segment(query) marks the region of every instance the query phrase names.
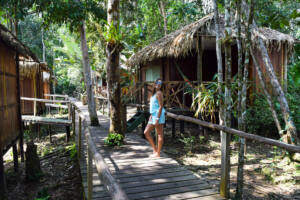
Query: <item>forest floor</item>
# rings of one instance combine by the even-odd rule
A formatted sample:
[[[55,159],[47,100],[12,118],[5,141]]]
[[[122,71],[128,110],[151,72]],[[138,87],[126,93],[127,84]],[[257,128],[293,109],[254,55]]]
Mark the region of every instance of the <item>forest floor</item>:
[[[83,191],[81,179],[80,170],[77,159],[76,151],[73,139],[71,136],[71,141],[68,143],[65,142],[65,127],[52,127],[52,143],[49,142],[49,138],[46,134],[46,127],[41,126],[41,133],[43,133],[41,139],[35,139],[34,142],[37,146],[38,155],[39,155],[42,173],[40,180],[33,182],[26,181],[25,176],[25,163],[19,162],[19,171],[15,174],[12,159],[12,152],[8,152],[5,156],[5,167],[8,190],[7,200],[62,200],[72,199],[73,200],[81,200],[83,195],[82,191]],[[25,145],[24,149],[26,149]],[[25,137],[26,139],[26,132]]]
[[[300,199],[300,163],[292,162],[286,157],[284,152],[279,149],[266,145],[255,142],[247,141],[247,148],[244,171],[244,199]],[[203,136],[198,136],[199,132],[198,126],[193,124],[185,123],[185,135],[179,134],[179,122],[176,126],[176,138],[172,139],[171,128],[171,123],[167,123],[163,133],[165,133],[163,151],[176,160],[188,169],[198,174],[209,182],[217,190],[219,190],[220,177],[221,173],[221,164],[220,137],[218,132],[208,131],[208,141]],[[236,187],[238,151],[237,137],[231,144],[231,160],[230,185],[231,197],[234,197]],[[141,130],[134,132],[142,136]]]

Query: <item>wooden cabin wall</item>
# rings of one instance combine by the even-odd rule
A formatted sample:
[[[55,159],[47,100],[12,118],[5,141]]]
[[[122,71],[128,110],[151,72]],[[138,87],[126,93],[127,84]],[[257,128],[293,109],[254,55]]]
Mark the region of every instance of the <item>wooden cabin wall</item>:
[[[0,149],[4,148],[9,144],[19,135],[20,127],[18,116],[18,103],[17,98],[18,100],[17,89],[17,74],[15,56],[15,52],[9,48],[0,40],[0,128]]]
[[[36,76],[27,77],[21,76],[20,79],[20,95],[21,97],[38,98],[44,98],[44,86],[42,72],[39,67],[35,75]],[[21,113],[24,114],[33,114],[34,112],[34,107],[33,101],[23,101],[22,99],[21,104]],[[37,112],[41,112],[46,104],[39,102],[37,102]],[[48,90],[50,91],[50,87]],[[51,86],[46,86],[49,87]]]
[[[50,83],[48,81],[44,81],[43,84],[43,94],[51,94],[50,89]],[[48,96],[44,96],[45,99],[50,99],[50,97]]]
[[[274,71],[278,79],[282,86],[285,82],[286,73],[285,66],[285,55],[285,48],[282,48],[278,51],[277,49],[273,49],[269,51],[269,55],[272,63],[273,65]],[[250,78],[253,82],[253,92],[262,92],[261,87],[260,81],[254,65],[253,64],[252,60],[251,58],[250,67],[251,69],[250,74]],[[271,85],[270,80],[266,72],[266,69],[263,60],[259,51],[255,51],[255,55],[261,68],[264,79],[266,82],[267,87],[269,92],[272,94],[272,89]]]

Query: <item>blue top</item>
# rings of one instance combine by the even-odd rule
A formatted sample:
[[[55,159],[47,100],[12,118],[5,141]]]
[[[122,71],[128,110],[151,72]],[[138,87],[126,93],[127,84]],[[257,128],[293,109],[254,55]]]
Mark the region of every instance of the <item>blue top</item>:
[[[156,94],[152,96],[150,100],[150,113],[152,116],[153,123],[156,119],[157,119],[159,110],[160,105],[159,107],[159,105],[158,98],[157,100]],[[161,112],[160,119],[159,118],[159,123],[164,123],[165,119],[165,109],[163,108]]]

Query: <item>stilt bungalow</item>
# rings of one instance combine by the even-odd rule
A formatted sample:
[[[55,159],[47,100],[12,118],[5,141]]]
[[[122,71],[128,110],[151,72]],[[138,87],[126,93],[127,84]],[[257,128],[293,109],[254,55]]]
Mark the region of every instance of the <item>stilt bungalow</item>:
[[[23,140],[21,122],[20,90],[19,73],[19,65],[20,61],[26,60],[30,60],[38,62],[37,57],[5,27],[0,24],[0,128],[0,192],[0,196],[5,192],[6,188],[4,173],[3,156],[7,151],[11,147],[13,147],[15,170],[17,170],[18,161],[17,158],[17,153],[16,142],[19,138],[21,149],[22,160],[24,160],[23,153]]]
[[[192,102],[192,97],[184,92],[187,79],[192,83],[203,83],[211,81],[217,72],[216,43],[215,22],[213,14],[209,14],[201,19],[185,26],[179,30],[171,33],[140,50],[136,53],[128,60],[127,65],[136,68],[139,75],[138,86],[142,91],[138,94],[139,102],[147,102],[149,95],[145,95],[144,91],[149,89],[147,83],[155,80],[159,77],[165,81],[167,90],[165,94],[167,100],[166,105],[172,107],[182,107],[189,108]],[[262,37],[269,51],[269,54],[276,73],[283,86],[286,86],[287,76],[287,65],[289,57],[292,53],[295,40],[292,36],[267,28],[259,28],[259,32],[252,35],[252,41],[255,41],[257,37]],[[250,61],[249,78],[252,83],[251,91],[256,91],[260,86],[258,76],[251,59]],[[238,69],[238,57],[236,41],[233,39],[232,48],[232,75],[237,74]],[[256,54],[257,59],[262,66],[264,71],[263,61],[258,50]],[[220,25],[222,34],[224,34],[224,18],[221,16]],[[242,34],[244,43],[245,34]],[[224,52],[223,54],[223,67],[224,65]]]

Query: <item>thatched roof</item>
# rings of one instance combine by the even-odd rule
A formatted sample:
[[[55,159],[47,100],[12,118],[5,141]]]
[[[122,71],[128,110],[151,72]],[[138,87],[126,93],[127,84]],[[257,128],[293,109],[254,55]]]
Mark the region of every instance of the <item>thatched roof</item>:
[[[128,61],[127,64],[129,66],[133,66],[146,63],[154,60],[159,58],[168,57],[183,57],[190,53],[194,49],[198,50],[198,43],[199,36],[211,36],[215,37],[215,32],[214,17],[213,13],[206,16],[201,19],[183,27],[183,28],[171,33],[149,45],[133,55]],[[292,36],[285,34],[279,32],[268,28],[259,28],[257,33],[252,33],[252,41],[256,41],[256,37],[260,37],[264,40],[268,47],[273,47],[280,48],[283,43],[289,44],[288,45],[290,53],[292,51],[295,40]],[[224,18],[220,16],[220,24],[221,32],[224,33]],[[246,37],[242,33],[242,37]],[[235,35],[233,32],[233,36]]]
[[[39,68],[40,64],[40,63],[32,61],[19,61],[19,72],[21,77],[29,77],[27,78],[34,76],[37,72]]]
[[[6,27],[1,24],[0,25],[0,40],[1,40],[8,46],[13,49],[24,57],[29,58],[37,62],[39,62],[39,61],[35,54],[19,40],[18,40],[14,34],[9,31]]]

